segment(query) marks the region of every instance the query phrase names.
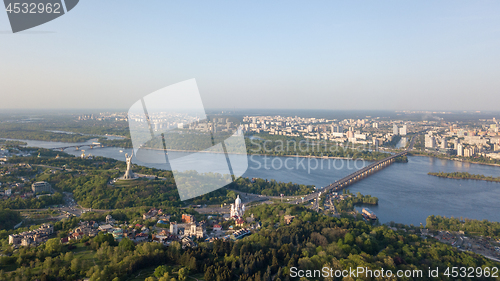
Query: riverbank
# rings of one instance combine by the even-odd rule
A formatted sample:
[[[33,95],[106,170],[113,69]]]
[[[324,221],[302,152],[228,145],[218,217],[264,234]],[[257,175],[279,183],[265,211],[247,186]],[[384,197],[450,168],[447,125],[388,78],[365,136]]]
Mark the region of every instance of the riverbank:
[[[494,166],[500,167],[500,163],[488,163],[473,161],[468,159],[453,157],[431,153],[424,152],[420,151],[410,151],[407,156],[418,156],[431,157],[445,160],[462,162],[463,163],[468,163],[481,165]],[[494,161],[496,160],[491,160]]]

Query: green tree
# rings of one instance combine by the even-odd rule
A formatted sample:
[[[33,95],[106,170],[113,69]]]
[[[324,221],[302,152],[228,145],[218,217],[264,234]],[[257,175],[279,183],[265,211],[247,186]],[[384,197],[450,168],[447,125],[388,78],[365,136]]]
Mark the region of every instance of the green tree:
[[[185,267],[184,267],[180,269],[178,273],[178,280],[181,281],[185,281],[187,278],[189,274],[189,269]]]
[[[214,266],[209,266],[205,272],[204,277],[205,281],[214,281],[216,280],[216,276],[214,270]]]
[[[60,252],[62,248],[62,246],[59,239],[57,238],[52,238],[47,241],[45,245],[45,249],[46,251],[49,255],[55,253]]]
[[[134,242],[129,239],[130,238],[124,237],[119,243],[119,247],[124,250],[127,251],[133,251],[135,250],[135,246]]]
[[[155,270],[154,275],[158,278],[162,277],[166,274],[164,273],[168,273],[168,268],[164,265],[160,265],[162,266],[158,266]]]

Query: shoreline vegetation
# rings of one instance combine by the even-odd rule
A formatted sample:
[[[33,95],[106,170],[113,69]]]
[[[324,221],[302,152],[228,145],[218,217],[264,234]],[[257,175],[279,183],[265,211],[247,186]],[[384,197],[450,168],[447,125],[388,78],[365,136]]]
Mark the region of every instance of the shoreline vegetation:
[[[471,174],[467,172],[456,172],[450,173],[440,172],[436,173],[430,172],[427,174],[430,175],[443,178],[458,179],[462,180],[466,179],[467,180],[478,180],[494,182],[500,182],[500,177],[496,177],[486,176],[478,174]]]
[[[433,230],[459,231],[463,231],[470,235],[481,235],[491,237],[495,239],[500,239],[500,222],[497,222],[485,220],[470,219],[461,217],[459,218],[453,218],[455,217],[448,218],[443,216],[435,215],[430,215],[426,220],[426,228]]]

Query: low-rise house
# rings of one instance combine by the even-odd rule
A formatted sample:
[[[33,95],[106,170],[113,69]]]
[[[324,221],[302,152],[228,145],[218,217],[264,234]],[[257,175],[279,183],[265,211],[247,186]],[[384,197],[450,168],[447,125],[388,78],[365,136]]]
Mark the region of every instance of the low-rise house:
[[[147,240],[148,238],[148,234],[142,233],[140,233],[136,235],[134,241],[137,243],[143,242]]]
[[[196,244],[188,237],[184,237],[181,241],[182,243],[182,247],[183,249],[188,248],[196,247]]]
[[[159,217],[159,220],[166,222],[169,222],[170,220],[170,216],[168,215],[163,215]]]
[[[70,236],[73,234],[77,233],[81,236],[86,236],[93,237],[97,235],[98,233],[97,224],[94,222],[84,221],[86,222],[80,222],[79,226],[73,230],[70,234]]]
[[[245,225],[245,220],[241,219],[237,219],[236,222],[236,226],[237,226],[241,227]]]
[[[116,220],[112,218],[112,217],[111,215],[107,215],[106,218],[106,222],[107,224],[111,224],[115,223]]]
[[[251,231],[247,229],[244,228],[236,231],[230,236],[232,240],[237,240],[243,238],[243,237],[251,234]]]
[[[101,225],[98,227],[99,231],[108,232],[113,229],[113,228],[114,227],[109,224],[104,224],[106,225]]]
[[[159,211],[155,208],[150,209],[148,212],[147,212],[143,214],[143,219],[145,220],[149,219],[154,218],[157,216],[158,212]]]
[[[153,241],[161,243],[166,244],[169,239],[169,236],[167,235],[152,235],[152,239]]]

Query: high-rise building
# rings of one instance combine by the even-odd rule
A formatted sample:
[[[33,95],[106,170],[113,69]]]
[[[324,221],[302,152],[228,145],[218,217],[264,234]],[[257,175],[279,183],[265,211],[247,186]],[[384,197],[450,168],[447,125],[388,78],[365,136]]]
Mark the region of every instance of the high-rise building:
[[[463,156],[466,157],[471,157],[475,155],[476,154],[476,150],[475,147],[468,147],[464,149]]]
[[[373,129],[374,128],[378,128],[378,122],[377,124],[376,122],[372,124]]]
[[[425,147],[428,148],[435,148],[436,146],[436,144],[435,137],[429,134],[430,135],[425,135]]]
[[[447,149],[448,145],[448,142],[446,138],[443,138],[441,141],[441,148],[443,149]]]
[[[462,156],[464,155],[464,151],[463,146],[461,143],[458,143],[457,146],[457,156]]]
[[[399,134],[403,136],[406,136],[407,134],[407,125],[403,125],[399,130]]]
[[[331,132],[334,133],[339,133],[343,131],[343,127],[338,125],[331,125]]]
[[[373,142],[374,150],[377,151],[379,150],[379,140],[375,138],[373,138]]]
[[[393,133],[394,135],[398,135],[399,134],[399,130],[397,125],[395,123],[393,126]]]

